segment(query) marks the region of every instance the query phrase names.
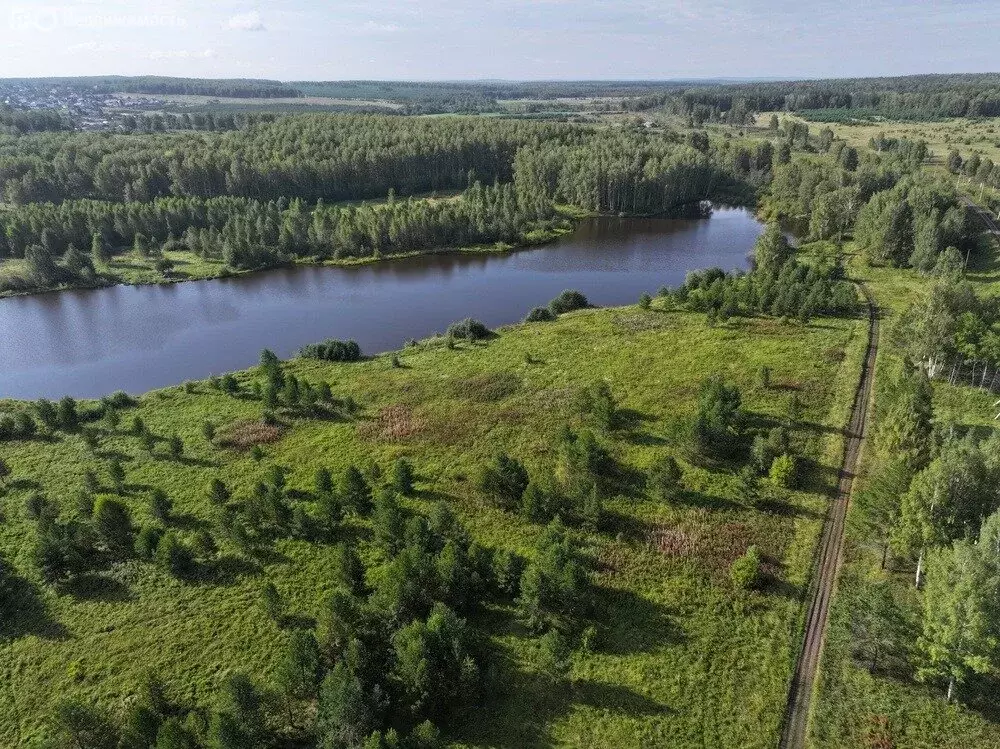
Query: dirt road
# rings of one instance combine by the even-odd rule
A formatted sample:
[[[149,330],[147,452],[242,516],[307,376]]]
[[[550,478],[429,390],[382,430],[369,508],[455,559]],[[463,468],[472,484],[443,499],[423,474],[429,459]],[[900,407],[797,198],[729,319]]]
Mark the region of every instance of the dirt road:
[[[789,693],[780,743],[781,749],[802,749],[806,746],[810,705],[826,631],[830,605],[835,589],[840,564],[846,515],[862,443],[868,424],[868,409],[873,379],[879,332],[877,311],[873,300],[865,285],[859,285],[867,300],[869,309],[869,338],[861,377],[852,407],[851,416],[845,435],[845,446],[837,494],[829,506],[823,528],[810,590],[811,597],[803,640]]]

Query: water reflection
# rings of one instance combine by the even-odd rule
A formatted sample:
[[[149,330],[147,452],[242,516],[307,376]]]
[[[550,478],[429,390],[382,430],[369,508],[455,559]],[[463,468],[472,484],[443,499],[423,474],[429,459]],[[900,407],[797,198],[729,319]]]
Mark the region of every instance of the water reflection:
[[[438,254],[342,268],[294,267],[241,277],[163,286],[125,287],[56,293],[0,301],[0,397],[96,397],[118,389],[138,392],[251,365],[265,346],[287,357],[307,343],[327,338],[355,338],[368,354],[400,347],[407,340],[443,330],[455,319],[473,315],[492,326],[513,322],[566,288],[578,288],[599,305],[631,304],[643,292],[679,283],[689,269],[718,266],[728,269],[745,266],[748,252],[762,227],[743,210],[719,209],[708,219],[650,219],[600,218],[583,221],[574,233],[547,247],[504,254]]]

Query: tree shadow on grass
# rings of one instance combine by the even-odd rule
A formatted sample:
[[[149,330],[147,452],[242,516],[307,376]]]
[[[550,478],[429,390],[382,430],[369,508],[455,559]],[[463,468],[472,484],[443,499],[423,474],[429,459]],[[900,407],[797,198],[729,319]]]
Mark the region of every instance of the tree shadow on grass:
[[[629,431],[624,435],[623,439],[633,445],[654,447],[659,446],[663,446],[669,444],[669,440],[657,435],[639,431]]]
[[[621,685],[592,680],[576,681],[571,690],[576,702],[596,708],[618,713],[631,717],[639,717],[670,714],[676,712],[674,709]]]
[[[820,519],[822,514],[810,509],[799,506],[782,497],[772,496],[761,499],[756,505],[758,510],[765,513],[781,517],[800,517],[814,519]]]
[[[645,542],[649,537],[653,529],[652,524],[630,514],[610,509],[605,509],[601,530],[607,535],[615,536],[620,535],[628,541],[639,543]]]
[[[831,494],[836,491],[840,476],[840,468],[821,463],[810,457],[799,457],[798,462],[798,474],[803,479],[801,488],[806,491],[821,494]]]
[[[732,511],[744,509],[743,505],[731,499],[692,490],[684,490],[677,493],[674,502],[690,507],[716,511],[724,511],[728,510]]]
[[[983,675],[973,675],[961,688],[959,696],[965,706],[977,713],[986,721],[996,724],[1000,724],[1000,703],[997,699],[997,695],[1000,694],[1000,679],[990,673]]]
[[[803,599],[805,592],[801,586],[795,585],[784,579],[780,575],[775,572],[767,572],[762,575],[760,586],[761,592],[768,594],[786,598],[793,601],[798,601]]]
[[[115,459],[123,463],[129,462],[133,460],[133,456],[118,450],[101,448],[94,451],[94,456],[100,459],[109,461]]]
[[[644,492],[646,485],[646,476],[643,471],[608,456],[600,470],[597,481],[602,488],[605,495],[619,494],[635,498]]]
[[[64,626],[54,618],[43,600],[37,587],[26,579],[18,575],[0,559],[0,573],[4,576],[6,588],[4,606],[7,615],[0,617],[0,642],[29,635],[34,635],[44,639],[55,640],[65,639],[68,635]]]
[[[3,489],[10,490],[41,490],[42,486],[39,482],[33,479],[19,478],[10,480]],[[2,492],[0,492],[0,496],[2,496]]]
[[[216,468],[220,466],[219,462],[202,458],[198,458],[189,456],[182,456],[175,461],[186,466],[195,466],[205,468]]]
[[[258,575],[263,568],[255,561],[242,556],[232,555],[222,555],[203,568],[199,579],[205,583],[225,586],[235,584],[244,578]]]
[[[188,513],[171,513],[168,522],[170,526],[181,530],[192,531],[198,531],[207,530],[211,527],[211,523],[192,514]]]
[[[623,655],[652,652],[667,646],[683,644],[686,640],[684,632],[670,616],[667,607],[653,602],[630,591],[614,590],[596,587],[594,595],[595,601],[595,619],[602,624],[595,649],[601,653]]]
[[[116,579],[107,575],[95,572],[89,572],[76,576],[62,585],[60,590],[65,593],[80,601],[123,602],[134,600],[135,596],[127,585]]]
[[[673,709],[625,686],[591,679],[576,680],[554,679],[540,673],[524,671],[508,659],[499,658],[491,687],[486,692],[494,697],[480,708],[471,710],[465,718],[457,721],[451,736],[464,743],[489,746],[499,749],[521,749],[525,747],[551,746],[550,724],[571,711],[574,705],[584,705],[596,710],[627,718],[641,718],[674,713]]]

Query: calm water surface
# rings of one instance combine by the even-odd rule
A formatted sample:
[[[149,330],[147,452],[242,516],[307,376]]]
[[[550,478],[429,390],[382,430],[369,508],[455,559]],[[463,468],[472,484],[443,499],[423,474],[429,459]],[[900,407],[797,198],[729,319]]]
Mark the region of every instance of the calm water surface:
[[[740,209],[717,209],[708,220],[595,218],[582,222],[574,233],[547,247],[500,255],[447,254],[409,258],[353,267],[294,267],[236,278],[161,285],[70,291],[0,300],[0,398],[98,397],[119,389],[135,393],[250,366],[266,346],[285,358],[305,344],[328,338],[356,339],[367,354],[400,348],[406,340],[442,331],[451,322],[471,315],[493,326],[519,321],[533,306],[542,305],[565,288],[579,289],[596,305],[632,304],[642,292],[680,283],[688,270],[708,267],[741,268],[762,227],[749,213]]]

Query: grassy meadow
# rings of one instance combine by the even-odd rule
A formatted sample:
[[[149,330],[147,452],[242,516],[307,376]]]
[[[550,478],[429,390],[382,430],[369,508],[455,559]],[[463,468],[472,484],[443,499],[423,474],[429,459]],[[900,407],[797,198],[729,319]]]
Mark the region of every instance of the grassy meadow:
[[[268,552],[242,557],[223,540],[210,577],[181,583],[151,563],[132,560],[84,577],[66,591],[43,585],[30,559],[34,530],[24,505],[29,494],[40,491],[70,517],[87,468],[94,468],[109,492],[108,463],[115,456],[126,466],[125,499],[138,526],[154,524],[148,503],[152,488],[164,488],[175,505],[170,524],[184,539],[213,526],[214,510],[205,493],[209,480],[221,477],[237,497],[247,495],[272,465],[287,466],[289,495],[312,512],[313,473],[322,466],[338,474],[353,463],[373,476],[403,455],[417,470],[417,497],[406,501],[411,510],[425,511],[434,500],[448,500],[478,542],[530,555],[541,528],[486,503],[472,486],[476,469],[501,449],[522,460],[533,474],[553,470],[556,434],[581,419],[573,405],[579,389],[605,379],[618,403],[619,424],[599,437],[617,464],[619,494],[606,501],[607,518],[600,532],[577,531],[593,569],[595,641],[574,654],[569,680],[553,686],[536,667],[537,643],[507,605],[493,605],[476,625],[487,633],[498,655],[487,703],[453,725],[446,738],[456,746],[715,746],[774,747],[797,649],[813,552],[841,456],[842,438],[865,347],[866,321],[819,319],[808,325],[757,317],[709,327],[703,315],[656,308],[635,307],[579,311],[552,322],[509,327],[489,342],[448,347],[436,339],[400,351],[398,368],[388,355],[349,365],[297,359],[284,366],[302,379],[330,384],[336,397],[354,397],[362,410],[353,418],[321,420],[285,417],[280,439],[265,444],[263,459],[206,442],[201,425],[211,419],[222,433],[260,420],[263,405],[246,391],[256,372],[239,373],[243,395],[231,396],[200,382],[145,394],[115,430],[101,424],[98,447],[89,449],[78,434],[0,444],[0,455],[13,471],[0,498],[0,556],[15,570],[17,617],[0,629],[0,746],[23,746],[44,735],[46,719],[59,697],[76,696],[119,715],[149,670],[160,673],[171,698],[191,706],[211,705],[223,676],[239,669],[266,686],[290,626],[312,626],[324,595],[331,590],[332,542],[281,540]],[[781,492],[755,508],[741,499],[734,467],[696,459],[689,437],[700,382],[715,371],[740,386],[751,425],[761,427],[784,421],[793,396],[803,404],[792,437],[808,468],[802,491]],[[665,505],[645,499],[643,470],[668,452],[683,466],[683,493]],[[767,578],[760,592],[738,593],[729,580],[729,565],[753,543],[762,550]],[[162,442],[149,454],[124,428],[137,415],[161,439],[176,432],[184,439],[184,457],[173,459]],[[282,630],[263,610],[260,591],[271,580],[287,603],[289,624]],[[363,558],[370,556],[367,520],[348,520],[336,539],[356,544]],[[770,386],[761,384],[758,372],[763,365],[772,369]],[[0,412],[25,405],[0,401]]]

